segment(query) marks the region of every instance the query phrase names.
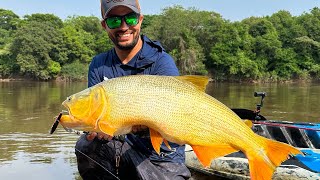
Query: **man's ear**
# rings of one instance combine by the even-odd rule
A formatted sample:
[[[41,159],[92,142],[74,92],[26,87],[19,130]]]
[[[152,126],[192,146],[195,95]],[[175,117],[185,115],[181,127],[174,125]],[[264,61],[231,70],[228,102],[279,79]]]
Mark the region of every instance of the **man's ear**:
[[[106,30],[107,27],[106,24],[105,20],[102,20],[101,23],[102,27]]]
[[[139,21],[142,25],[142,23],[144,18],[143,14],[140,14]]]

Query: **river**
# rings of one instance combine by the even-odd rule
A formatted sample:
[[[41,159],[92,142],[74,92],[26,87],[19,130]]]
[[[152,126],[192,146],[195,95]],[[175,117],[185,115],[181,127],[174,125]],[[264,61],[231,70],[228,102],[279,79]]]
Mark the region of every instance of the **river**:
[[[63,108],[61,103],[67,96],[84,89],[87,83],[81,82],[66,83],[50,82],[36,82],[20,81],[18,82],[0,82],[0,89],[0,179],[18,180],[22,179],[43,180],[52,180],[61,179],[65,180],[80,179],[76,166],[76,161],[74,151],[74,145],[79,135],[65,132],[60,125],[57,130],[53,135],[49,135],[49,131],[54,119]],[[222,83],[210,83],[207,89],[207,93],[213,96],[231,108],[244,108],[254,110],[257,103],[260,103],[260,99],[253,96],[255,91],[263,91],[267,93],[262,110],[261,114],[268,119],[281,120],[304,122],[320,122],[320,84],[306,83],[274,84],[244,84]]]

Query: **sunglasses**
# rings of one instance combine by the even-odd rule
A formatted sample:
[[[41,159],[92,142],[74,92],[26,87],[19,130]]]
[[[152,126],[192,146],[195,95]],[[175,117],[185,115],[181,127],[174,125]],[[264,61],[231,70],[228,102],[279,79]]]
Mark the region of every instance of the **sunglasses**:
[[[129,26],[134,26],[138,24],[139,22],[139,20],[140,14],[138,14],[134,12],[121,16],[114,16],[108,17],[104,20],[107,26],[111,29],[115,29],[120,27],[122,22],[122,19],[124,19],[126,24]]]

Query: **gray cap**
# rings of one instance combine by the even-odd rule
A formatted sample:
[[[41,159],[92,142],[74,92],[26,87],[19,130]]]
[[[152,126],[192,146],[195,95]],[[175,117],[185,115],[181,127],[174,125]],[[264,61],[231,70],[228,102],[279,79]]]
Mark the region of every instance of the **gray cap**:
[[[125,6],[133,10],[134,12],[139,13],[140,13],[140,6],[138,0],[100,0],[101,4],[101,12],[102,18],[105,18],[111,9],[117,6]]]

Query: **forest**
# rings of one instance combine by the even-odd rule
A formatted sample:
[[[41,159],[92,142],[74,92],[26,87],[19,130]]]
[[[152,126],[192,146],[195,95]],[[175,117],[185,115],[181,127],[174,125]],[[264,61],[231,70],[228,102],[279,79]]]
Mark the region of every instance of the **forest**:
[[[174,59],[182,75],[194,74],[199,75],[206,75],[217,81],[250,82],[275,82],[299,80],[308,81],[320,81],[320,8],[316,7],[298,16],[293,16],[290,12],[282,10],[269,16],[259,17],[249,17],[240,21],[233,22],[225,19],[219,14],[215,12],[203,11],[192,8],[186,9],[180,6],[174,6],[163,9],[161,13],[156,15],[144,15],[144,19],[141,32],[153,40],[160,41],[166,50]],[[109,39],[107,33],[102,29],[99,17],[89,16],[73,16],[63,20],[52,14],[33,14],[20,17],[11,10],[0,9],[0,79],[15,78],[25,78],[44,81],[56,80],[71,81],[86,81],[88,65],[94,56],[113,48],[113,44]]]

